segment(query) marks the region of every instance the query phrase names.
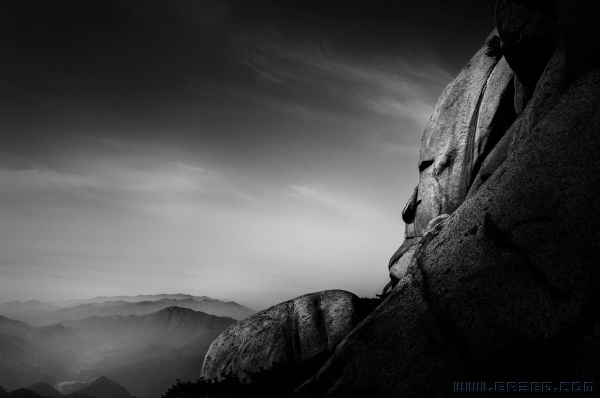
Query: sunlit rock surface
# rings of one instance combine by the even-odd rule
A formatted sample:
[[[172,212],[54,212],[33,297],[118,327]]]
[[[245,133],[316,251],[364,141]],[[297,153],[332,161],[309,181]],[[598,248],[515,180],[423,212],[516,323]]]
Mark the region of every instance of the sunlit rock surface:
[[[487,43],[497,32],[492,32],[481,48],[457,77],[443,92],[423,133],[419,163],[420,181],[403,212],[403,218],[406,223],[405,242],[389,261],[390,277],[394,285],[406,272],[407,266],[416,250],[414,238],[424,236],[429,228],[431,221],[441,216],[450,214],[464,202],[474,181],[481,186],[481,178],[476,179],[486,157],[503,137],[516,117],[514,102],[515,91],[514,74],[504,58],[498,59],[486,54],[488,47]]]
[[[287,364],[298,364],[324,359],[331,354],[339,342],[355,327],[362,317],[360,299],[352,293],[340,290],[330,290],[305,295],[276,305],[249,317],[229,327],[213,342],[205,358],[201,375],[206,378],[218,378],[227,374],[233,374],[243,379],[248,371],[256,372],[262,368],[270,368],[274,363]]]

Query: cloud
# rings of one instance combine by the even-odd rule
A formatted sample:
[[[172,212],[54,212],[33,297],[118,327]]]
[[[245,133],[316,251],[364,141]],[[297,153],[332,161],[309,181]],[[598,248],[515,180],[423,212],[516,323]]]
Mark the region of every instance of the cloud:
[[[49,191],[53,190],[70,191],[91,188],[97,185],[98,182],[91,176],[85,176],[67,172],[61,172],[40,168],[34,168],[18,170],[4,168],[0,170],[0,193],[8,194],[23,193],[29,193],[39,191]]]
[[[335,193],[318,184],[293,184],[289,186],[289,194],[294,197],[300,199],[305,202],[301,206],[310,209],[321,209],[320,213],[330,217],[333,214],[340,214],[344,219],[358,221],[371,224],[376,224],[387,218],[385,214],[375,209],[374,204],[367,204],[360,201],[357,197]]]
[[[413,120],[421,129],[425,127],[426,122],[433,111],[433,106],[430,105],[419,99],[409,102],[403,102],[393,98],[379,98],[381,99],[368,100],[367,102],[370,107],[378,113],[392,115],[400,118]]]
[[[421,124],[423,119],[428,117],[432,110],[438,93],[453,77],[435,62],[432,57],[426,54],[408,56],[404,57],[376,56],[346,57],[333,51],[326,45],[312,45],[296,46],[292,43],[279,44],[276,40],[264,41],[245,38],[238,40],[239,61],[254,71],[265,84],[280,86],[297,95],[325,96],[332,100],[348,103],[355,107],[360,107],[384,114],[415,120]]]
[[[147,159],[137,165],[135,161],[129,162],[119,162],[112,159],[93,161],[83,166],[89,169],[87,173],[64,170],[54,170],[40,166],[23,169],[0,168],[0,193],[23,193],[39,191],[59,191],[82,192],[87,190],[147,194],[159,194],[188,192],[192,193],[205,191],[210,180],[215,180],[214,176],[208,177],[209,173],[200,167],[179,162],[156,162],[149,165]]]

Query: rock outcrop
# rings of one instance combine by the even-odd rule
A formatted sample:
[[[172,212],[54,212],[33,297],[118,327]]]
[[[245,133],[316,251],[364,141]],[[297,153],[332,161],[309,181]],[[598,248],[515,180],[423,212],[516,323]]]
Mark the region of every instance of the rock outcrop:
[[[406,269],[418,247],[419,238],[426,234],[432,221],[453,212],[464,202],[473,185],[479,186],[487,175],[480,173],[484,161],[502,139],[516,117],[514,102],[515,92],[514,74],[504,57],[498,59],[488,55],[488,43],[496,34],[495,30],[459,75],[443,92],[423,133],[419,163],[420,181],[403,212],[403,219],[406,224],[405,241],[391,259],[389,266],[393,286],[406,273]],[[491,167],[488,163],[485,172]]]
[[[561,382],[591,382],[600,387],[600,172],[600,4],[598,0],[498,0],[495,15],[497,28],[455,80],[444,91],[423,134],[419,164],[420,181],[403,211],[405,239],[388,264],[391,282],[384,291],[386,299],[362,321],[356,297],[346,292],[321,292],[277,305],[231,327],[214,342],[205,360],[203,376],[215,378],[228,371],[238,375],[280,362],[291,363],[328,358],[321,369],[294,392],[294,397],[455,397],[454,388],[462,382],[487,382],[486,392],[498,382],[526,382],[526,388],[533,389],[532,382],[551,382],[557,389]],[[487,47],[499,42],[501,54]]]
[[[201,372],[202,377],[209,379],[218,378],[231,373],[243,380],[248,372],[257,372],[262,368],[269,368],[276,364],[291,364],[295,365],[324,360],[331,354],[337,345],[358,323],[364,316],[359,298],[353,294],[342,290],[330,290],[305,295],[276,305],[247,318],[229,327],[213,342],[206,355]]]
[[[410,198],[405,222],[415,221],[407,229],[407,238],[420,240],[403,244],[390,262],[391,270],[408,258],[407,270],[390,276],[395,285],[384,302],[343,340],[322,369],[295,392],[297,397],[391,397],[454,396],[454,382],[485,381],[492,388],[495,382],[552,382],[555,388],[562,381],[600,383],[600,201],[600,81],[598,24],[600,9],[598,1],[559,0],[553,1],[499,0],[496,9],[496,22],[506,63],[515,74],[507,85],[509,71],[500,72],[501,59],[489,72],[486,82],[499,81],[495,94],[486,96],[487,86],[479,84],[470,86],[480,98],[480,106],[473,108],[473,93],[463,93],[464,71],[471,71],[479,78],[478,55],[444,92],[423,137],[420,162],[419,199]],[[498,119],[499,131],[490,122],[486,142],[475,133],[468,140],[461,131],[481,131],[479,122],[462,129],[458,122],[469,117],[483,121]],[[453,166],[443,171],[448,158],[453,159]],[[450,214],[440,221],[432,222],[443,213]]]

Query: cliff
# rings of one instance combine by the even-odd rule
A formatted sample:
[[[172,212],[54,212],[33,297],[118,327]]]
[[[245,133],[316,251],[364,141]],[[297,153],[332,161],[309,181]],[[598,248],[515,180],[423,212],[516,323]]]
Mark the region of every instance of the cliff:
[[[344,337],[320,370],[294,393],[298,397],[396,397],[451,396],[461,382],[480,381],[495,389],[495,382],[525,382],[529,389],[539,386],[533,383],[591,382],[600,387],[600,223],[600,158],[596,155],[600,150],[600,2],[592,0],[498,0],[495,14],[496,28],[457,78],[445,89],[423,134],[419,163],[420,180],[402,215],[406,225],[405,240],[389,262],[390,280],[383,303]],[[216,358],[217,345],[208,352]]]

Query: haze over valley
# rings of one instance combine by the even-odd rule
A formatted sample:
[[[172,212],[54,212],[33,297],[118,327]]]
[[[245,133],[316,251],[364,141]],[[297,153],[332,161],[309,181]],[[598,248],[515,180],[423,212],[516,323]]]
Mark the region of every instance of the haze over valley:
[[[227,302],[204,296],[200,297],[180,294],[159,294],[161,295],[100,297],[84,300],[72,300],[59,302],[15,301],[0,305],[0,384],[7,392],[28,387],[36,383],[46,383],[65,395],[86,387],[102,376],[126,388],[128,392],[140,398],[159,397],[176,379],[191,380],[198,378],[204,355],[212,342],[224,329],[256,311],[232,301]]]

